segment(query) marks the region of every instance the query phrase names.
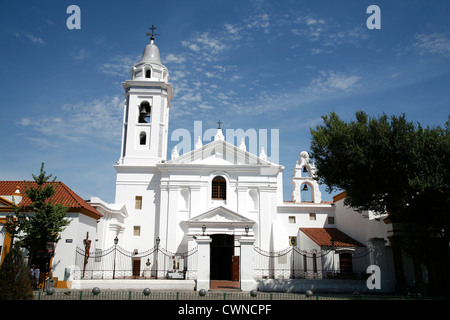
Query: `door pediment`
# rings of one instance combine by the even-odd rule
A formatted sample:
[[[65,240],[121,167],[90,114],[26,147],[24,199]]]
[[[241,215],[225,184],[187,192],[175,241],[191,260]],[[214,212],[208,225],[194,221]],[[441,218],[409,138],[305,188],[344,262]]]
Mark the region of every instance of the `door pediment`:
[[[232,234],[236,236],[254,236],[252,228],[255,223],[256,222],[222,206],[219,206],[184,222],[187,226],[187,236],[222,234]],[[203,227],[207,227],[204,233],[203,231]]]
[[[243,216],[237,213],[222,206],[218,206],[204,213],[194,217],[185,222],[189,225],[195,225],[199,223],[227,223],[242,224],[244,223],[249,225],[249,226],[254,224],[254,221]]]

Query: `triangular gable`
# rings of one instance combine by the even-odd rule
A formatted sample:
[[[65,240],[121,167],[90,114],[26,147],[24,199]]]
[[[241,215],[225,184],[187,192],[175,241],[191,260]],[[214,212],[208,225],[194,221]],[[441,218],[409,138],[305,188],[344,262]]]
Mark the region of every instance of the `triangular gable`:
[[[12,203],[11,201],[6,199],[1,196],[0,197],[0,207],[12,207]]]
[[[196,225],[200,223],[223,223],[242,224],[246,224],[251,226],[256,222],[243,216],[229,209],[222,206],[217,207],[212,209],[204,213],[194,217],[185,222],[189,225]]]
[[[245,151],[223,140],[216,140],[203,146],[190,151],[176,158],[165,162],[168,164],[200,164],[223,165],[277,165],[261,158],[247,151]]]

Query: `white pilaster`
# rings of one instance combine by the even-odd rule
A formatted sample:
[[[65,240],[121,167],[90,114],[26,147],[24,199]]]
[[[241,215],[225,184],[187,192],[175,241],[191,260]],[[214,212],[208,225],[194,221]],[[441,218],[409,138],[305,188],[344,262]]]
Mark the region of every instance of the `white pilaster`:
[[[204,289],[208,291],[210,288],[210,244],[212,240],[209,236],[197,236],[195,240],[196,240],[198,246],[197,257],[198,258],[197,265],[197,291]]]
[[[239,240],[241,252],[240,253],[240,272],[241,286],[241,290],[246,291],[250,291],[257,288],[257,284],[254,278],[254,269],[253,271],[254,263],[253,259],[255,238],[251,237],[242,236]]]

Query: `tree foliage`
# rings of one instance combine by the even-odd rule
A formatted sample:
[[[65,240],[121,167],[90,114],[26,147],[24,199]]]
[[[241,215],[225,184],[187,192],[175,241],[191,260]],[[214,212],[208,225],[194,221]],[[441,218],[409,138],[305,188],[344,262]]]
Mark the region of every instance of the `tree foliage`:
[[[25,182],[25,194],[31,201],[31,207],[18,206],[14,206],[14,211],[18,219],[18,228],[16,232],[22,243],[22,246],[30,251],[30,264],[36,250],[45,250],[47,242],[56,243],[59,241],[61,233],[70,222],[66,215],[69,208],[60,203],[54,203],[53,197],[58,187],[58,183],[56,183],[56,177],[51,181],[52,174],[46,175],[43,162],[38,176],[33,174],[34,183],[29,183]]]
[[[327,186],[328,191],[344,190],[348,193],[344,203],[358,211],[371,210],[378,213],[389,213],[391,221],[420,224],[419,230],[430,229],[434,232],[445,233],[449,232],[450,186],[450,121],[443,127],[426,127],[407,121],[405,115],[370,117],[364,112],[356,112],[356,121],[345,122],[334,112],[322,117],[324,123],[311,130],[312,137],[311,152],[318,169],[318,180]]]
[[[32,299],[32,289],[31,280],[29,276],[29,269],[24,261],[20,247],[20,242],[16,242],[9,252],[7,253],[1,266],[0,267],[0,300],[25,300]]]
[[[447,275],[449,249],[450,211],[450,116],[444,127],[426,127],[407,121],[405,115],[371,117],[361,111],[356,113],[356,120],[345,122],[334,112],[322,117],[324,123],[312,129],[311,156],[316,161],[318,181],[326,185],[328,191],[345,190],[347,195],[343,203],[359,212],[370,210],[379,214],[388,214],[390,221],[396,226],[395,239],[392,245],[403,250],[411,256],[416,263],[422,263],[427,267],[430,283],[429,289],[436,294],[446,293],[449,279]],[[421,281],[418,267],[416,277],[416,284]],[[401,258],[397,253],[394,259],[400,264]],[[402,269],[396,267],[397,274]]]

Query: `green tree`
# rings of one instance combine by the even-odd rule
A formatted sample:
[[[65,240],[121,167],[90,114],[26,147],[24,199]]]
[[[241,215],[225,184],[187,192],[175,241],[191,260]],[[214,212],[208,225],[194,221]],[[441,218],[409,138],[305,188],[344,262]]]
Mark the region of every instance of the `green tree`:
[[[311,130],[311,154],[316,163],[318,171],[318,181],[325,184],[328,191],[345,190],[347,194],[344,203],[359,212],[370,210],[380,214],[388,213],[393,226],[402,228],[402,237],[394,239],[395,249],[400,247],[418,262],[426,265],[430,274],[430,279],[434,284],[445,283],[440,277],[448,272],[438,266],[448,266],[449,221],[450,207],[450,121],[443,127],[426,127],[407,121],[405,115],[388,117],[384,114],[378,117],[369,117],[365,112],[359,111],[356,115],[356,121],[345,122],[334,112],[322,117],[324,123]],[[394,252],[397,266],[401,264],[398,254]],[[398,281],[402,276],[396,267]]]
[[[32,299],[32,289],[31,280],[29,276],[29,270],[23,258],[22,251],[20,248],[20,242],[16,242],[11,249],[6,255],[2,264],[0,267],[0,300],[23,300]]]
[[[24,194],[31,200],[31,205],[26,207],[22,206],[14,206],[14,212],[18,219],[17,229],[15,233],[22,243],[22,247],[29,249],[29,264],[31,264],[36,255],[37,250],[46,250],[46,243],[57,243],[60,239],[60,234],[70,222],[66,215],[68,208],[61,203],[54,203],[53,198],[59,185],[56,181],[56,177],[50,181],[51,175],[46,175],[43,162],[38,176],[33,174],[34,183],[29,183],[25,182],[25,189]]]

